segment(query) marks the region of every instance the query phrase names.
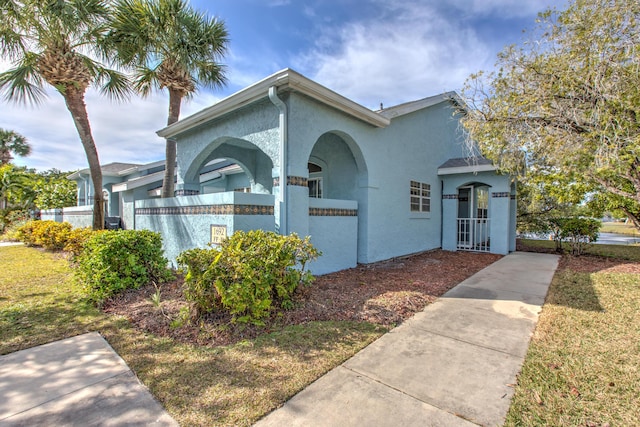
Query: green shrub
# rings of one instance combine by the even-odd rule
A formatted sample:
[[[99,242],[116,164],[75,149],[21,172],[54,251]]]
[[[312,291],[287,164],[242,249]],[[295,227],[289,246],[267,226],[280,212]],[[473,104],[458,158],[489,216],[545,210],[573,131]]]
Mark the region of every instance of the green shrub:
[[[185,278],[184,295],[187,300],[192,302],[200,314],[221,308],[222,304],[218,295],[214,287],[209,279],[205,278],[206,273],[219,252],[215,249],[205,249],[195,248],[183,252],[178,256],[176,261],[180,268],[186,271]]]
[[[566,218],[563,223],[560,234],[562,240],[568,243],[571,249],[571,253],[574,255],[581,255],[590,243],[597,241],[599,234],[600,222],[594,219],[588,218]]]
[[[288,309],[293,306],[292,298],[299,285],[309,285],[313,280],[313,276],[305,268],[307,262],[316,258],[320,254],[310,243],[309,238],[301,239],[296,235],[282,236],[275,233],[261,230],[255,230],[247,232],[238,231],[222,243],[219,249],[185,251],[178,259],[179,263],[188,269],[185,284],[185,297],[194,304],[199,315],[220,307],[227,309],[233,316],[234,321],[245,323],[263,324],[263,319],[269,316],[274,310]]]
[[[89,238],[95,233],[100,232],[101,231],[95,231],[90,227],[86,227],[84,228],[75,228],[70,231],[65,245],[63,249],[71,254],[72,259],[77,259],[84,247]]]
[[[111,296],[128,289],[136,289],[143,285],[150,283],[161,283],[172,279],[172,273],[167,267],[167,260],[163,255],[161,238],[159,234],[146,230],[119,230],[93,233],[86,242],[83,249],[77,258],[77,265],[74,271],[74,275],[85,287],[88,297],[96,303],[100,303]]]
[[[594,219],[588,218],[568,217],[566,218],[553,218],[549,220],[549,229],[556,245],[556,251],[561,252],[563,249],[563,244],[568,244],[570,250],[573,255],[581,255],[590,243],[597,241],[600,226],[600,222]]]

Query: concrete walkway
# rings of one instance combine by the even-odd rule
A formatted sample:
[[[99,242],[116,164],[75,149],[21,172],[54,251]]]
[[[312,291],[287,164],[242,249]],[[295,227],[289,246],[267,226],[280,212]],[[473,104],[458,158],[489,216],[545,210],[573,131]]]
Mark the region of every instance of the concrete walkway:
[[[258,422],[255,426],[468,426],[498,426],[503,424],[514,390],[514,385],[559,258],[553,255],[516,252],[506,256],[461,283],[423,311],[382,337],[349,360],[319,379],[290,400],[282,407]]]
[[[0,426],[172,426],[178,425],[137,379],[125,363],[98,333],[90,333],[5,355],[0,357]]]

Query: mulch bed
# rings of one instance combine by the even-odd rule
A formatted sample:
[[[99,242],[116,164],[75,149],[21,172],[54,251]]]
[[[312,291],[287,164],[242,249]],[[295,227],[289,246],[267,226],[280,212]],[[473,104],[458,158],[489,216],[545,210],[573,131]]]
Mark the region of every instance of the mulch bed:
[[[194,324],[177,327],[171,325],[173,319],[179,318],[180,309],[186,310],[189,306],[182,294],[182,279],[160,286],[161,303],[158,307],[151,301],[156,289],[153,284],[134,291],[126,292],[106,302],[102,308],[108,313],[125,316],[136,328],[161,336],[170,337],[180,342],[210,346],[227,345],[291,325],[297,325],[312,321],[364,321],[386,326],[396,325],[407,319],[466,278],[499,259],[500,255],[481,253],[434,251],[357,267],[317,277],[313,285],[302,290],[297,296],[295,308],[268,320],[264,326],[243,325],[232,323],[229,315],[222,313],[211,314]]]

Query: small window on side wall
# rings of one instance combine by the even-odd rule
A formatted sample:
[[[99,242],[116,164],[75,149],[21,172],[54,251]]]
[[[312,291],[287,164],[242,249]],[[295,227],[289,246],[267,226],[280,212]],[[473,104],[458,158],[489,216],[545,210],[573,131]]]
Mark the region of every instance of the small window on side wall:
[[[430,190],[430,184],[420,182],[416,181],[410,181],[410,208],[411,212],[430,212],[430,201],[431,197]]]

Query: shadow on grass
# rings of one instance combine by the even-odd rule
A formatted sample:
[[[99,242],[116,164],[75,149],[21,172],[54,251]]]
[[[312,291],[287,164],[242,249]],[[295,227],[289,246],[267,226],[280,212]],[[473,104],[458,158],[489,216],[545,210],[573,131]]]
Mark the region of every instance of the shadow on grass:
[[[106,336],[111,344],[169,411],[184,425],[249,425],[280,405],[311,382],[346,359],[383,333],[384,329],[370,324],[349,322],[312,322],[306,325],[291,326],[279,331],[225,347],[207,348],[177,343],[173,340],[152,337],[131,329],[123,333],[117,330],[107,331]]]

